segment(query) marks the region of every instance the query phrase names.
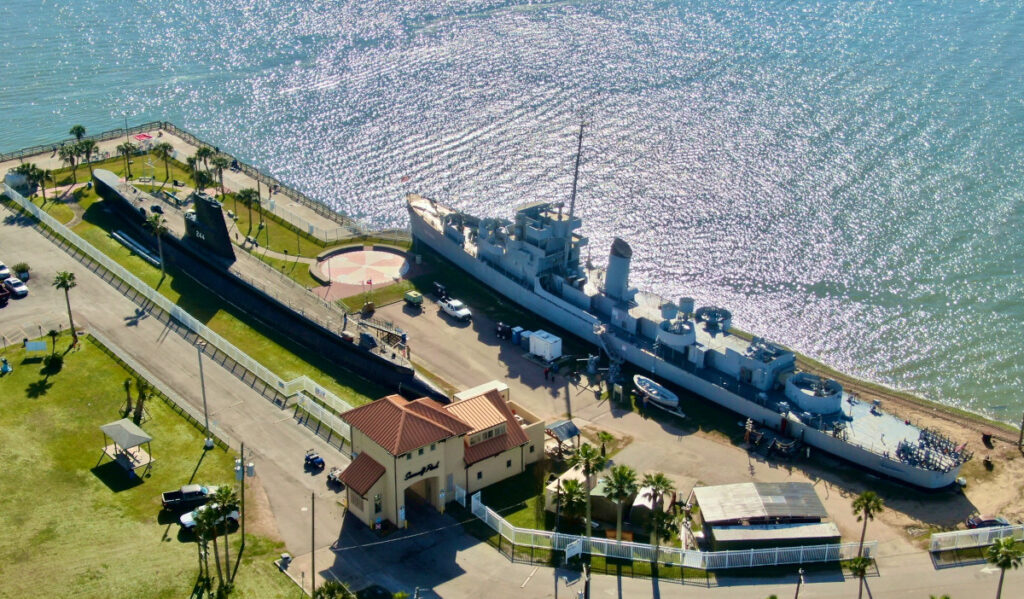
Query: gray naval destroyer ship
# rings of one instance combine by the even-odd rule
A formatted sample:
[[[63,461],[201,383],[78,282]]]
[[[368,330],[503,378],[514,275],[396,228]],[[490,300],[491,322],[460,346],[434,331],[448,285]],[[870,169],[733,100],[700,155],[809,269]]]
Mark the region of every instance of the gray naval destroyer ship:
[[[616,237],[611,246],[607,270],[580,264],[580,251],[588,239],[575,231],[583,224],[574,213],[575,181],[569,210],[562,203],[534,202],[516,207],[513,220],[474,217],[413,193],[406,198],[413,236],[469,274],[526,309],[605,350],[613,364],[627,362],[777,432],[885,476],[926,489],[936,489],[951,485],[972,453],[933,430],[922,429],[883,411],[877,403],[863,401],[845,391],[840,382],[797,370],[795,353],[757,336],[750,341],[730,332],[731,312],[714,306],[696,308],[690,297],[673,301],[629,287],[629,274],[632,252],[628,243]]]

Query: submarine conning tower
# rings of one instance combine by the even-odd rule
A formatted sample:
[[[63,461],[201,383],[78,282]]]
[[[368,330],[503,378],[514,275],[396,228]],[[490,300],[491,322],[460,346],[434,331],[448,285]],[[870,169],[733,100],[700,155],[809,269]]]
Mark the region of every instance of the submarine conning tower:
[[[628,292],[629,271],[632,254],[631,246],[621,238],[615,237],[611,246],[609,261],[605,277],[605,293],[615,299],[626,301],[630,299]]]

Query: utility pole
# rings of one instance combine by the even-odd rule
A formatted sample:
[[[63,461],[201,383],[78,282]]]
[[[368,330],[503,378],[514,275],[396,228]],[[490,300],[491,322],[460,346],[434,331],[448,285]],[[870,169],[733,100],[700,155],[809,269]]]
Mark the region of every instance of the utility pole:
[[[204,448],[207,450],[213,449],[214,445],[210,432],[207,403],[205,388],[205,382],[203,368],[203,362],[202,357],[206,342],[200,339],[196,343],[198,355],[200,378],[203,403],[204,413],[204,427],[205,435]]]
[[[803,581],[805,571],[802,567],[798,571],[798,579],[796,589],[796,593],[794,599],[798,599],[799,595],[800,587]]]
[[[315,545],[315,493],[311,493],[311,573],[311,596],[315,596],[316,582],[315,553],[316,548]]]

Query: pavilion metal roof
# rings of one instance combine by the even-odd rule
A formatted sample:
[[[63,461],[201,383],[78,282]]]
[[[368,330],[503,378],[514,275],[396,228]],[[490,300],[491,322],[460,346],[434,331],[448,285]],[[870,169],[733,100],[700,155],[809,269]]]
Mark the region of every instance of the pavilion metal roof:
[[[151,441],[152,437],[147,434],[138,426],[126,418],[102,426],[100,427],[104,434],[112,440],[118,446],[122,449],[129,449]]]

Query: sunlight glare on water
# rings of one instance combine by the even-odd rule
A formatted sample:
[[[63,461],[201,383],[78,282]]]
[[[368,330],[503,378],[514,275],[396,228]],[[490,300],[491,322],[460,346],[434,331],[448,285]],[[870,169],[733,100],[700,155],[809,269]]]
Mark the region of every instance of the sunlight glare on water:
[[[508,217],[518,202],[568,199],[578,121],[588,120],[578,203],[595,262],[603,262],[613,235],[634,246],[633,281],[638,287],[730,307],[738,326],[803,351],[843,370],[1012,421],[1024,404],[1018,391],[1024,374],[1023,241],[1024,65],[1019,59],[1024,30],[1020,2],[584,2],[241,0],[229,3],[204,0],[9,0],[0,7],[2,21],[22,28],[0,38],[0,151],[61,139],[75,122],[94,132],[149,120],[169,120],[344,212],[379,226],[404,226],[403,194],[418,191],[479,215]]]

